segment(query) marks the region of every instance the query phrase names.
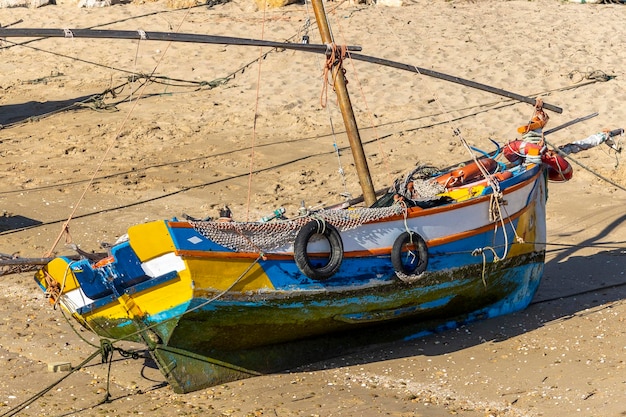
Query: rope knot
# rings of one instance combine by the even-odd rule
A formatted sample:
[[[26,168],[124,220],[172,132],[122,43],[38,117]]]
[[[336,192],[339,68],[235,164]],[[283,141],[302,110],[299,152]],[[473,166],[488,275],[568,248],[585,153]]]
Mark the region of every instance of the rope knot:
[[[328,91],[328,85],[330,84],[329,77],[330,72],[333,84],[340,71],[345,80],[346,71],[343,67],[343,61],[347,55],[347,49],[346,45],[339,46],[334,43],[326,44],[326,61],[323,70],[323,83],[320,101],[321,106],[324,108],[326,107]]]
[[[114,350],[114,349],[113,345],[111,341],[107,339],[102,339],[101,338],[100,343],[101,363],[107,363],[111,360]]]

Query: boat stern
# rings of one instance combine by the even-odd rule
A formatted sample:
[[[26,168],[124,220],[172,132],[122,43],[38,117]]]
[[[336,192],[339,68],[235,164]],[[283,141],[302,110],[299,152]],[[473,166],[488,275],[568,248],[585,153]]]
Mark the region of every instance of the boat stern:
[[[60,305],[84,325],[101,336],[146,342],[145,337],[140,335],[142,329],[153,326],[161,340],[167,340],[177,317],[185,311],[193,296],[193,284],[184,272],[186,264],[175,252],[173,243],[163,244],[162,232],[167,230],[164,222],[152,222],[129,229],[129,239],[116,244],[110,249],[110,256],[95,262],[89,259],[72,260],[65,257],[55,258],[35,274],[35,280],[52,302]],[[160,238],[155,240],[155,233]]]

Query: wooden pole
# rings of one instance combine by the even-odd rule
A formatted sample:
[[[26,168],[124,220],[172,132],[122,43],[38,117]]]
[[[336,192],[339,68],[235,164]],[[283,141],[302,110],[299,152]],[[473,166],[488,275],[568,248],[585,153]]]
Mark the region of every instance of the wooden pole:
[[[327,45],[320,45],[276,42],[261,40],[198,34],[162,32],[151,32],[120,30],[66,29],[26,28],[9,29],[8,26],[22,22],[18,21],[0,28],[0,38],[13,37],[37,37],[46,38],[53,37],[78,38],[140,39],[162,41],[236,45],[247,46],[260,46],[289,49],[317,53],[326,53]],[[353,53],[355,51],[362,51],[360,46],[347,46],[350,58],[361,61],[417,73],[477,89],[531,104],[535,104],[536,99],[469,80],[409,64],[402,63],[376,57]],[[544,102],[543,108],[562,114],[563,108]]]
[[[444,80],[491,93],[534,105],[536,102],[536,98],[524,96],[516,93],[494,87],[458,77],[408,64],[401,63],[385,59],[354,53],[350,53],[349,57],[356,60],[412,72]],[[544,103],[542,108],[561,114],[564,110],[557,106],[548,103]]]
[[[280,42],[253,39],[189,33],[155,32],[120,30],[69,29],[43,28],[23,28],[9,29],[5,27],[0,27],[0,38],[12,37],[67,38],[112,39],[124,39],[192,43],[267,47],[280,48],[319,53],[325,53],[326,45]],[[348,46],[348,51],[361,51],[361,46]]]
[[[333,81],[335,90],[342,115],[356,167],[359,180],[362,189],[365,205],[370,206],[376,202],[376,196],[364,151],[354,114],[352,108],[350,99],[343,74],[341,60],[338,60],[338,67],[332,71],[336,74]],[[312,0],[312,6],[314,10],[317,23],[323,43],[329,45],[334,43],[332,37],[324,9],[322,0]]]

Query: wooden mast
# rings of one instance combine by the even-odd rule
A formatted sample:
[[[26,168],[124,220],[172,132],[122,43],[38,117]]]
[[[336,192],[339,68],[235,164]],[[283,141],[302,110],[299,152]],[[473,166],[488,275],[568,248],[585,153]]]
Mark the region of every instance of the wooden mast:
[[[334,86],[340,108],[348,137],[363,194],[365,205],[370,206],[375,203],[376,197],[366,158],[356,122],[342,69],[342,60],[337,60],[339,68],[332,72],[337,75],[334,78]],[[323,44],[330,45],[334,43],[326,17],[322,0],[312,0],[312,4]]]

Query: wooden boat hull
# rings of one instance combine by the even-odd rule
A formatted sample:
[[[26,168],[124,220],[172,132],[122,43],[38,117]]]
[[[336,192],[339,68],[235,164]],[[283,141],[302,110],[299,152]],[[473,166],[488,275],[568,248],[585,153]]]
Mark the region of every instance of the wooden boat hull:
[[[304,301],[300,299],[284,303],[270,303],[250,310],[245,303],[229,306],[227,314],[218,305],[213,312],[194,312],[180,319],[167,344],[156,345],[153,353],[160,364],[185,364],[184,372],[170,367],[164,371],[175,390],[185,392],[237,379],[289,369],[312,362],[350,352],[359,347],[420,336],[474,321],[509,313],[525,308],[538,287],[543,267],[542,254],[521,256],[495,275],[489,270],[489,290],[485,290],[480,271],[476,269],[475,279],[468,279],[462,271],[464,284],[448,290],[407,290],[405,285],[376,294],[355,295],[352,302],[356,304],[361,300],[375,297],[406,300],[407,306],[347,315],[341,305],[330,309],[328,300],[314,297]],[[241,323],[240,310],[247,309],[248,323]],[[206,338],[207,334],[198,334],[198,327],[211,330],[211,338]],[[417,305],[413,304],[415,299],[427,300],[429,295],[433,299]],[[270,344],[258,344],[262,340]],[[199,356],[190,356],[189,351]]]
[[[242,235],[266,226],[172,221],[154,222],[129,228],[129,240],[113,247],[111,258],[94,265],[87,260],[75,262],[58,257],[35,276],[45,290],[56,284],[59,300],[81,323],[103,337],[146,342],[159,367],[177,392],[188,392],[233,380],[286,369],[339,354],[360,346],[422,335],[426,332],[522,310],[532,299],[543,273],[545,249],[545,175],[541,166],[531,166],[503,183],[499,216],[495,216],[493,191],[455,203],[427,209],[411,208],[353,225],[341,219],[342,263],[330,278],[318,279],[305,275],[294,261],[294,244],[290,239],[272,242],[276,247],[269,251],[234,250],[230,238],[216,238],[223,228],[234,227]],[[423,273],[409,277],[396,273],[391,261],[395,239],[408,229],[420,234],[427,244],[427,267]],[[329,219],[375,216],[377,208],[327,214]],[[311,256],[322,256],[332,250],[323,241],[310,244]],[[253,247],[259,243],[246,237]]]

